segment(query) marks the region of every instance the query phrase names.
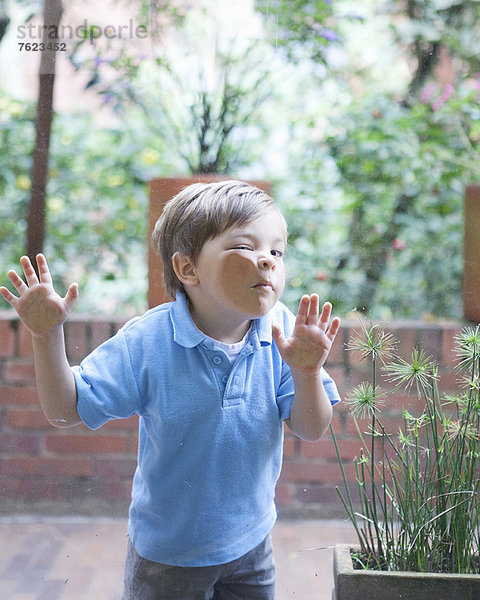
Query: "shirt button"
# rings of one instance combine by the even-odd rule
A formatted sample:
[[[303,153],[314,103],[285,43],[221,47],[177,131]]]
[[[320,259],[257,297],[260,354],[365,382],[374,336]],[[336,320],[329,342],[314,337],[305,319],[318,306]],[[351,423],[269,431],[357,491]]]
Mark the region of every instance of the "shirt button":
[[[225,382],[225,385],[228,381],[228,376],[224,375],[226,376],[223,376],[222,380],[224,384]]]
[[[221,357],[217,355],[218,356],[214,356],[212,360],[214,364],[218,365],[222,362],[222,358]]]

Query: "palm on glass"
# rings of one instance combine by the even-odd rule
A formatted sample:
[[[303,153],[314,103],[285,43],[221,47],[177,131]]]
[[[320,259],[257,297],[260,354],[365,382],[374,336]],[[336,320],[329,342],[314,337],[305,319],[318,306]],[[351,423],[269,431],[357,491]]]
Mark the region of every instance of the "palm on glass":
[[[324,304],[319,316],[319,298],[317,294],[312,294],[311,296],[305,295],[301,298],[294,328],[290,336],[286,339],[277,326],[273,326],[273,336],[278,349],[283,359],[290,367],[292,371],[307,375],[317,375],[327,359],[332,345],[340,326],[340,320],[337,316],[330,322],[332,306],[328,301]]]
[[[63,298],[55,291],[46,259],[43,254],[39,254],[36,258],[39,276],[38,277],[28,257],[24,256],[20,261],[25,278],[25,282],[14,270],[8,271],[8,276],[19,296],[12,293],[5,287],[0,287],[0,294],[16,311],[25,327],[35,336],[45,335],[63,324],[67,319],[78,297],[78,284],[72,283],[69,287],[66,294]]]

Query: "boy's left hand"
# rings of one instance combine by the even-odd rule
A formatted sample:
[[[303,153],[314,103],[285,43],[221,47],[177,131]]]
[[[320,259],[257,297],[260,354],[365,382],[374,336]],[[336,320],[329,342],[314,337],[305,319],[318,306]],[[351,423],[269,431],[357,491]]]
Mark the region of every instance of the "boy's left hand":
[[[317,294],[305,295],[301,298],[294,328],[292,333],[286,340],[278,326],[272,325],[272,332],[275,343],[284,361],[290,366],[292,373],[307,376],[316,376],[325,362],[340,326],[340,320],[337,316],[330,322],[332,306],[329,302],[325,302],[319,317],[319,298]]]

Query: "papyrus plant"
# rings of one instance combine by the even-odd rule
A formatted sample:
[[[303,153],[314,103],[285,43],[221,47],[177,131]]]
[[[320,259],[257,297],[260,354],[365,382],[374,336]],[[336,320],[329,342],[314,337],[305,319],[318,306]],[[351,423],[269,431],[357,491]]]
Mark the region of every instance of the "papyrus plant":
[[[420,350],[414,348],[409,362],[396,355],[394,337],[378,325],[362,326],[347,348],[362,352],[362,357],[371,362],[371,380],[356,387],[347,399],[357,430],[361,446],[360,456],[355,459],[356,482],[348,483],[337,441],[332,431],[345,489],[337,491],[358,536],[361,551],[355,556],[359,567],[389,570],[465,573],[480,573],[479,543],[480,539],[480,462],[479,458],[480,392],[480,328],[465,328],[456,338],[457,364],[459,384],[458,394],[441,396],[438,386],[438,370],[436,364]],[[418,395],[424,404],[422,413],[414,417],[405,406],[403,413],[403,425],[399,431],[387,431],[382,422],[381,404],[389,400],[380,391],[377,381],[380,368],[387,380]],[[368,416],[368,428],[363,432],[358,418]]]

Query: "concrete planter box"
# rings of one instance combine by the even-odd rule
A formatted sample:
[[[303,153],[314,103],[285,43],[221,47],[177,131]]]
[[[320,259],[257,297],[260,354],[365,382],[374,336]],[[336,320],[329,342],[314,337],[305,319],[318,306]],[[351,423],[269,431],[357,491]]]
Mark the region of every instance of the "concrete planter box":
[[[332,600],[465,600],[480,600],[480,575],[403,572],[380,572],[372,570],[354,570],[350,554],[351,545],[336,545],[334,559],[334,587]]]

